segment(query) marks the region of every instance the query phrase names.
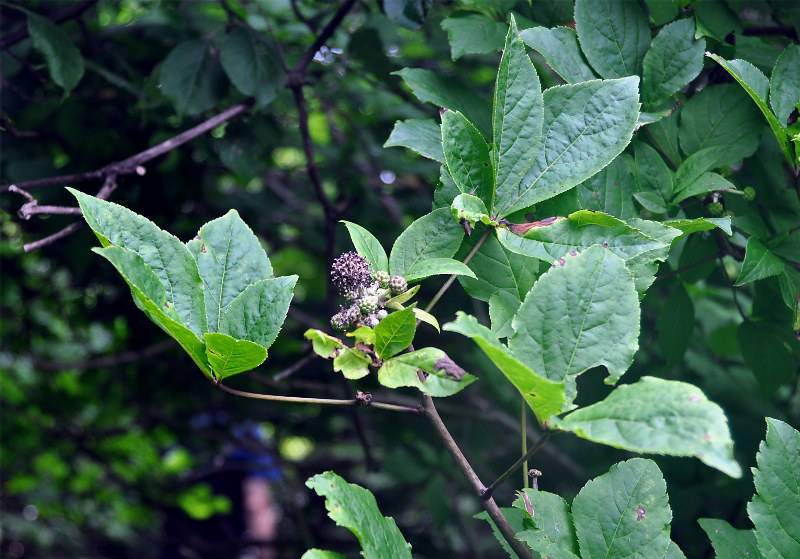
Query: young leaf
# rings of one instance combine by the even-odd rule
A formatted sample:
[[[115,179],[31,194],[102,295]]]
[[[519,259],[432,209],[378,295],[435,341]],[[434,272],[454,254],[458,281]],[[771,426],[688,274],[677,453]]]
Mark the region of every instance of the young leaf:
[[[553,87],[544,92],[544,135],[535,161],[517,187],[499,189],[496,194],[493,213],[502,217],[552,197],[592,176],[612,161],[630,141],[638,116],[638,77],[634,76],[617,80],[598,80],[578,84]]]
[[[638,299],[633,280],[622,259],[600,246],[594,246],[578,254],[560,259],[556,265],[539,279],[525,298],[512,322],[515,333],[509,340],[509,347],[516,357],[554,382],[562,382],[591,368],[602,365],[608,368],[607,384],[614,384],[628,368],[638,347],[640,312]]]
[[[613,465],[608,472],[587,483],[573,500],[572,514],[583,559],[616,558],[647,558],[664,557],[670,544],[669,527],[672,517],[663,476],[655,462],[640,458],[635,458]]]
[[[458,111],[447,110],[442,116],[442,142],[444,157],[450,174],[461,192],[474,195],[490,206],[492,199],[493,177],[493,164],[488,145],[476,128]]]
[[[513,14],[496,80],[493,104],[493,124],[494,188],[499,194],[516,188],[525,174],[534,162],[539,148],[542,136],[543,114],[543,100],[539,78],[520,38]],[[488,207],[493,211],[494,195],[489,198]]]
[[[767,106],[767,99],[769,88],[769,82],[764,74],[749,62],[737,59],[728,61],[713,53],[707,55],[717,62],[743,87],[767,120],[789,165],[793,168],[797,166],[789,141],[789,137],[784,127]]]
[[[454,218],[460,223],[462,219],[467,221],[474,227],[476,223],[480,222],[486,225],[497,225],[497,222],[492,220],[484,203],[480,198],[467,194],[459,194],[453,201],[451,208]]]
[[[527,45],[541,54],[545,59],[548,65],[568,83],[572,84],[597,79],[598,77],[585,59],[581,51],[576,33],[573,29],[565,27],[558,27],[550,29],[543,27],[536,27],[522,30],[519,35]]]
[[[786,126],[791,112],[800,105],[800,45],[792,44],[787,46],[778,58],[772,71],[770,79],[770,104],[778,121],[782,126]]]
[[[312,342],[313,351],[318,355],[326,359],[333,359],[333,368],[335,372],[341,372],[346,379],[359,379],[369,374],[369,366],[373,362],[364,352],[352,348],[346,345],[340,340],[316,329],[309,329],[304,333],[304,337]]]
[[[93,197],[72,189],[67,189],[77,198],[85,219],[104,246],[117,245],[137,253],[158,278],[166,292],[166,301],[174,310],[182,323],[199,337],[208,330],[203,288],[197,265],[187,247],[171,234],[158,228],[154,223],[122,206]]]
[[[507,26],[505,24],[478,13],[471,13],[457,12],[442,21],[441,26],[447,33],[451,49],[451,56],[454,61],[464,54],[497,52],[502,49]]]
[[[681,117],[679,134],[680,146],[685,154],[692,154],[704,148],[716,148],[717,152],[716,166],[729,165],[753,154],[757,149],[763,124],[757,108],[747,100],[747,94],[736,84],[712,85],[703,89],[689,99],[681,112]]]
[[[788,559],[800,556],[800,470],[800,433],[789,425],[777,419],[767,418],[767,430],[766,439],[761,442],[757,456],[758,467],[753,469],[754,481],[757,493],[747,507],[748,514],[754,525],[756,538],[761,556]]]
[[[698,523],[708,536],[718,558],[742,559],[755,558],[763,556],[759,553],[754,530],[738,530],[734,528],[727,522],[723,520],[707,518],[700,518]]]
[[[381,321],[374,329],[375,335],[375,351],[380,358],[387,359],[406,349],[412,342],[415,334],[416,326],[416,320],[413,309],[410,308],[392,313]]]
[[[224,216],[202,225],[197,237],[186,244],[198,267],[203,286],[209,332],[216,332],[222,316],[236,297],[249,286],[272,275],[272,266],[258,239],[235,210],[231,210]]]
[[[205,375],[209,378],[214,378],[206,357],[204,342],[192,331],[183,325],[173,306],[168,305],[166,291],[160,280],[139,255],[131,250],[116,246],[109,246],[105,248],[94,248],[93,251],[107,259],[114,266],[131,288],[135,303],[151,320],[179,343]]]
[[[665,454],[676,456],[695,456],[705,463],[735,478],[741,477],[741,469],[731,453],[733,445],[724,413],[718,405],[708,400],[700,390],[691,384],[648,377],[644,377],[636,383],[617,387],[601,402],[573,411],[562,419],[553,419],[554,426],[574,433],[582,438],[635,452]]]
[[[436,348],[425,348],[412,352],[399,355],[386,360],[378,371],[378,380],[384,387],[395,388],[403,386],[416,387],[421,391],[433,397],[444,397],[453,395],[470,385],[477,379],[453,363],[444,351]],[[418,371],[426,372],[426,378],[420,380]]]
[[[304,553],[301,559],[346,559],[346,557],[336,552],[322,550],[316,549],[310,549]]]
[[[450,207],[435,210],[413,222],[396,240],[392,248],[389,260],[389,267],[391,274],[403,276],[416,264],[432,258],[452,258],[458,249],[465,232],[458,223],[453,220]]]
[[[228,309],[223,315],[219,325],[219,332],[241,340],[247,340],[257,343],[266,349],[270,347],[276,338],[285,319],[293,294],[293,289],[299,276],[293,275],[263,280],[248,287],[229,305]]]
[[[160,69],[160,89],[173,103],[179,116],[197,114],[214,107],[221,99],[226,89],[226,81],[220,64],[210,51],[208,43],[203,40],[198,39],[180,43],[168,54]]]
[[[347,228],[356,251],[370,263],[375,271],[389,271],[389,264],[385,251],[379,241],[366,229],[352,222],[341,220]]]
[[[534,514],[530,518],[535,528],[517,533],[517,537],[530,545],[533,550],[555,559],[562,557],[579,557],[580,553],[572,516],[569,511],[569,506],[564,499],[557,495],[551,493],[525,488],[522,492],[534,510]],[[518,498],[513,502],[513,506],[518,509],[527,510],[525,499],[518,492]]]
[[[223,38],[220,53],[220,63],[233,84],[242,94],[255,97],[259,107],[264,107],[274,99],[277,93],[283,86],[285,72],[281,63],[276,46],[268,36],[254,31],[250,27],[245,28],[236,26]]]
[[[632,4],[623,0],[576,0],[574,14],[577,33],[583,52],[591,65],[602,78],[617,78],[642,74],[642,63],[650,42],[650,30],[646,19],[638,4]]]
[[[404,121],[397,121],[389,137],[382,147],[406,147],[418,153],[424,157],[435,160],[442,164],[446,163],[442,149],[442,135],[440,125],[432,119],[409,119]]]
[[[778,256],[774,254],[768,249],[757,239],[752,235],[747,242],[745,256],[740,273],[735,284],[736,286],[743,285],[758,280],[781,274],[785,265],[784,261]]]
[[[27,18],[27,28],[34,47],[44,56],[48,72],[55,83],[64,89],[64,96],[68,95],[81,79],[84,73],[84,61],[80,52],[67,35],[61,28],[46,18],[28,11]]]
[[[642,102],[645,109],[655,109],[669,99],[679,90],[696,77],[702,69],[705,41],[694,37],[695,26],[692,19],[683,19],[662,27],[643,59]]]
[[[530,368],[517,359],[507,347],[499,341],[495,335],[487,328],[479,324],[475,318],[458,311],[456,321],[444,325],[443,330],[457,332],[472,339],[515,387],[535,414],[541,425],[556,414],[561,412],[566,402],[564,383],[557,383],[549,380],[537,374]]]
[[[490,115],[486,107],[486,102],[475,94],[459,80],[438,74],[430,70],[415,68],[404,68],[393,73],[400,76],[413,93],[420,101],[431,103],[441,108],[445,108],[462,113],[468,120],[474,124],[484,138],[491,137],[492,128]]]
[[[218,380],[222,380],[238,373],[249,371],[262,364],[267,356],[267,350],[258,344],[245,340],[238,340],[224,334],[216,333],[206,333],[203,338],[206,343],[206,354],[208,361]]]
[[[462,275],[475,278],[475,274],[470,268],[461,262],[450,258],[432,258],[416,262],[404,273],[404,277],[410,282],[414,281],[418,281],[434,275]]]
[[[344,479],[331,471],[313,476],[305,484],[319,495],[325,497],[329,517],[338,525],[349,529],[358,539],[365,559],[411,559],[410,546],[404,539],[393,519],[382,516],[372,493],[358,485],[347,483]]]

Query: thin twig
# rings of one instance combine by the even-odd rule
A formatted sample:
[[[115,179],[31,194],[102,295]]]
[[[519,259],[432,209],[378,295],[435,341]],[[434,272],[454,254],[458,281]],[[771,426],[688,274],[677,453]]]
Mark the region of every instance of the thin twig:
[[[453,274],[435,295],[425,309],[425,312],[429,312],[452,284],[458,276]],[[464,265],[468,264],[486,240],[493,229],[488,227],[481,237],[463,261]]]
[[[551,432],[545,432],[533,446],[520,458],[500,476],[488,487],[487,487],[481,495],[481,497],[486,499],[490,497],[499,485],[501,484],[535,453],[540,450],[551,436]],[[525,467],[525,474],[527,478],[527,467]]]
[[[314,58],[317,52],[333,34],[355,3],[355,0],[345,0],[329,22],[311,46],[306,50],[287,76],[287,85],[291,88],[301,85],[305,80],[305,72],[308,66]]]
[[[477,495],[481,498],[486,489],[457,445],[439,416],[431,397],[423,394],[423,405],[425,412],[459,468]],[[482,504],[492,520],[506,541],[520,559],[532,559],[532,555],[523,542],[517,539],[514,531],[493,499],[490,497],[482,500]]]
[[[308,363],[317,357],[316,353],[310,352],[308,354],[299,360],[297,362],[276,374],[272,377],[274,381],[279,382],[284,380],[292,375],[299,370]]]
[[[23,245],[24,252],[28,253],[59,240],[71,234],[79,229],[84,225],[84,221],[78,221],[67,226],[55,233],[49,236],[27,244]]]
[[[74,362],[68,362],[41,360],[33,357],[32,361],[37,368],[48,370],[55,370],[76,369],[81,370],[108,367],[129,363],[157,355],[175,346],[174,341],[170,339],[147,347],[139,351],[131,351],[125,352],[115,355],[98,357]]]

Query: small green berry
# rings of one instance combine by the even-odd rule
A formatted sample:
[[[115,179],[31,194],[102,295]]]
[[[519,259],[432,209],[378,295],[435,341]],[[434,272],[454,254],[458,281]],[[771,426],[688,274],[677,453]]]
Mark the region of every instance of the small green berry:
[[[406,279],[401,276],[395,275],[391,277],[389,283],[389,287],[393,295],[398,295],[405,292],[409,288]]]
[[[366,296],[361,298],[359,302],[359,307],[360,313],[364,316],[369,315],[377,310],[378,306],[378,298],[375,296]]]
[[[720,215],[725,210],[721,202],[716,201],[708,204],[707,207],[708,211],[713,215]]]
[[[373,273],[373,279],[378,282],[380,288],[385,289],[389,288],[390,276],[387,272],[383,271],[377,271]]]
[[[743,191],[743,196],[744,200],[749,202],[754,200],[756,197],[756,192],[754,188],[747,186]]]

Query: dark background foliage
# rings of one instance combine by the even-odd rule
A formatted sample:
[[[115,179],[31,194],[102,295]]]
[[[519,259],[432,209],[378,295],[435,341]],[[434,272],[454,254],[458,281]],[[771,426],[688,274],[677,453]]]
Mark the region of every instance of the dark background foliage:
[[[572,22],[572,2],[435,2],[348,2],[299,0],[93,1],[12,0],[2,3],[2,144],[0,180],[4,185],[95,170],[134,155],[240,103],[255,103],[250,109],[142,166],[145,174],[120,172],[112,198],[186,241],[206,222],[235,207],[264,243],[277,274],[301,276],[287,321],[265,364],[231,383],[246,390],[328,397],[350,397],[357,388],[395,402],[417,405],[412,389],[389,395],[371,378],[347,383],[311,354],[302,334],[308,327],[324,327],[338,304],[327,283],[329,261],[351,247],[340,218],[368,227],[388,248],[405,226],[430,210],[440,166],[403,149],[382,147],[398,119],[438,116],[436,107],[419,103],[393,72],[405,67],[425,68],[453,78],[488,101],[510,9],[526,27],[563,25]],[[2,553],[17,557],[234,557],[248,545],[241,520],[241,478],[254,473],[269,479],[282,516],[275,557],[297,557],[313,545],[355,554],[355,540],[326,517],[323,502],[302,484],[310,475],[330,469],[373,490],[383,513],[394,517],[419,557],[503,557],[486,524],[470,518],[481,508],[424,419],[377,411],[243,401],[214,389],[176,347],[136,309],[114,270],[88,251],[97,242],[86,227],[30,253],[22,248],[76,221],[76,215],[16,216],[25,199],[5,188],[0,193],[0,293],[0,401],[2,405]],[[782,302],[776,279],[732,292],[733,249],[720,261],[727,240],[712,234],[693,237],[671,256],[644,300],[640,349],[626,383],[646,374],[693,382],[726,411],[745,477],[733,481],[693,459],[655,457],[666,477],[674,515],[672,537],[690,557],[710,556],[711,548],[695,520],[701,517],[724,518],[740,529],[748,527],[744,505],[754,492],[749,470],[765,428],[764,415],[800,422],[793,316]],[[417,341],[445,347],[481,381],[439,406],[446,423],[481,477],[490,482],[520,455],[519,399],[499,373],[461,338],[422,327]],[[786,2],[702,2],[702,9],[722,12],[703,16],[719,37],[709,37],[709,49],[771,68],[777,48],[796,41],[800,14]],[[531,462],[544,473],[539,487],[571,498],[584,483],[629,454],[564,435],[553,438]],[[733,170],[738,186],[754,185],[761,194],[755,212],[793,233],[799,205],[772,138],[764,132],[758,152]],[[25,10],[55,19],[85,60],[83,77],[68,94],[51,79],[45,59],[27,35]],[[736,334],[742,310],[782,341],[790,375],[759,384],[743,360]],[[267,70],[254,92],[228,78],[220,63],[228,36],[241,31],[258,35]],[[451,61],[461,42],[442,28],[472,13],[500,26],[500,41]],[[189,96],[175,98],[167,84],[182,72],[169,53],[189,40],[208,58]],[[95,194],[104,184],[100,176],[88,181],[66,180],[28,189],[41,205],[74,205],[63,185]],[[460,309],[487,318],[485,303],[470,299],[457,284],[435,308],[441,323]],[[600,371],[582,376],[580,398],[591,403],[609,392]],[[694,89],[731,79],[709,61]],[[321,46],[314,43],[345,4],[353,5]],[[562,82],[537,55],[533,56],[545,87]],[[522,480],[513,478],[497,492],[498,502],[508,505]],[[433,278],[423,284],[421,300],[429,299],[444,281]],[[703,203],[688,199],[684,209],[691,218],[704,214]],[[754,210],[732,196],[725,207],[742,215]],[[745,26],[737,44],[728,33]],[[645,2],[653,18],[658,2]],[[305,107],[297,109],[301,82]],[[790,245],[783,255],[798,260]]]

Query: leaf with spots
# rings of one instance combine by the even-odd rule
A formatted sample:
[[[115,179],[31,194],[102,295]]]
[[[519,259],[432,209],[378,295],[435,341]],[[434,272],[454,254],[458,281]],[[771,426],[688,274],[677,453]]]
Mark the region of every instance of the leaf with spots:
[[[582,559],[648,559],[665,556],[670,543],[670,524],[672,517],[663,476],[655,462],[647,459],[635,458],[612,466],[608,472],[587,483],[576,496],[572,504],[572,513]]]
[[[633,384],[619,386],[600,402],[572,412],[561,419],[553,419],[553,426],[573,433],[582,438],[635,452],[697,457],[706,464],[736,478],[742,475],[741,469],[733,456],[733,445],[725,415],[720,407],[707,399],[700,389],[690,384],[651,377],[644,377]]]
[[[374,496],[368,489],[349,483],[334,473],[329,471],[313,476],[305,482],[307,486],[326,499],[326,507],[329,517],[338,525],[349,529],[357,538],[361,546],[364,559],[411,559],[410,545],[406,541],[392,518],[385,517],[381,514]]]

